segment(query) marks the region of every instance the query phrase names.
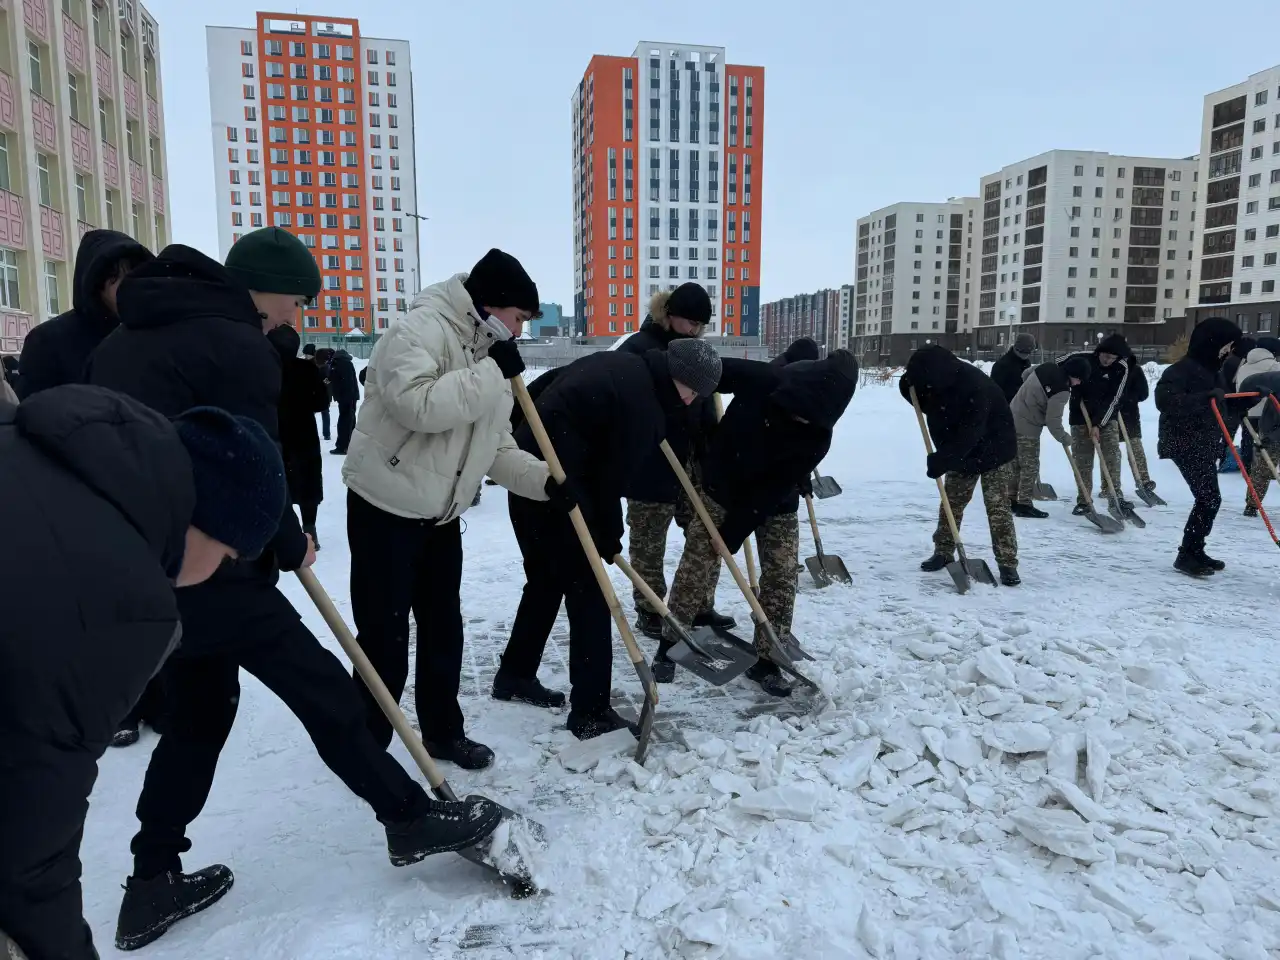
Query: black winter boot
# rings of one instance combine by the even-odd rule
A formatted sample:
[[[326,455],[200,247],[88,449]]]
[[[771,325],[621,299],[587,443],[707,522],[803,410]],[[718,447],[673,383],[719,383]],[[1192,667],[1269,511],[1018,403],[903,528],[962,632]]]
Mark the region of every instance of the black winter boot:
[[[125,892],[118,918],[115,945],[121,951],[136,950],[153,942],[165,933],[172,925],[209,907],[227,893],[234,881],[232,871],[224,865],[215,864],[191,874],[166,872],[147,879],[130,878],[126,881]]]
[[[1211,576],[1216,572],[1212,566],[1200,560],[1194,551],[1189,551],[1185,549],[1180,549],[1173,567],[1180,572],[1190,576],[1200,578]]]
[[[463,849],[480,843],[497,828],[502,818],[501,808],[491,801],[481,797],[472,796],[460,801],[445,801],[427,798],[428,808],[421,816],[405,822],[384,824],[386,830],[389,858],[393,866],[406,866],[419,862],[430,855]]]
[[[1084,516],[1089,513],[1090,509],[1089,505],[1083,503],[1079,503],[1072,509],[1072,516]]]
[[[554,709],[564,707],[566,700],[565,694],[545,688],[536,677],[529,679],[510,677],[500,672],[493,678],[492,695],[494,699],[505,702],[516,701],[543,708]]]
[[[999,571],[1000,583],[1005,586],[1010,587],[1021,585],[1021,580],[1016,567],[1000,566]]]
[[[695,615],[691,626],[706,626],[724,629],[732,629],[736,624],[735,618],[719,612],[713,608]]]
[[[1259,514],[1258,509],[1254,504],[1250,504],[1245,507],[1243,514],[1246,518],[1256,518]]]
[[[639,731],[637,726],[626,721],[609,706],[598,710],[571,710],[566,725],[567,729],[578,739],[582,741],[593,739],[608,733],[626,728],[638,737]]]
[[[657,653],[651,665],[651,669],[656,683],[670,683],[674,681],[675,663],[669,659],[668,652],[679,640],[670,628],[664,628],[663,636],[660,641]]]
[[[1026,504],[1015,501],[1011,506],[1011,511],[1015,517],[1040,519],[1049,518],[1049,513],[1038,509],[1033,504],[1027,503]]]
[[[1213,558],[1207,555],[1202,546],[1195,554],[1195,559],[1202,564],[1210,567],[1215,571],[1220,571],[1224,570],[1226,566],[1225,562]]]
[[[491,749],[464,736],[442,741],[424,741],[424,745],[433,759],[451,762],[465,770],[479,770],[489,767],[494,762],[495,756]]]
[[[944,569],[953,559],[953,555],[936,553],[928,559],[920,564],[920,569],[924,572],[936,572]]]
[[[637,611],[637,617],[634,627],[635,631],[651,639],[662,640],[663,620],[655,613],[642,609]]]
[[[762,658],[746,671],[747,678],[759,684],[764,692],[774,697],[785,698],[791,696],[793,691],[791,682],[784,676],[776,664],[766,659]]]

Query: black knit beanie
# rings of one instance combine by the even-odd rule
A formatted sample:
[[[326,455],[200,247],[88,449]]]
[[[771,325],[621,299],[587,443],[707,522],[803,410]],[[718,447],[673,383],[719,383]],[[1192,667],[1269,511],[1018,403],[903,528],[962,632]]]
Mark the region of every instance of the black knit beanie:
[[[696,283],[686,282],[672,291],[666,305],[667,315],[680,317],[692,323],[703,325],[709,323],[711,316],[711,301],[705,289]]]
[[[235,243],[228,254],[225,265],[228,272],[242,285],[249,290],[264,293],[292,294],[312,298],[319,294],[321,287],[321,275],[315,259],[306,246],[296,237],[283,228],[271,227],[248,233]]]
[[[190,523],[211,538],[234,549],[242,560],[256,558],[275,534],[285,508],[286,488],[283,463],[278,449],[264,429],[256,422],[244,417],[235,417],[217,407],[196,407],[174,419],[174,426],[191,460],[196,492],[196,506]]]
[[[477,262],[463,284],[475,303],[480,307],[495,308],[515,307],[537,314],[540,303],[536,285],[515,257],[494,247]]]
[[[1086,382],[1091,378],[1092,366],[1088,359],[1082,356],[1071,356],[1060,363],[1061,370],[1067,377],[1079,379],[1082,383]]]
[[[695,391],[701,397],[706,398],[716,391],[721,377],[722,365],[720,358],[714,347],[704,340],[693,338],[682,338],[672,341],[667,349],[668,370],[673,380],[679,381]]]

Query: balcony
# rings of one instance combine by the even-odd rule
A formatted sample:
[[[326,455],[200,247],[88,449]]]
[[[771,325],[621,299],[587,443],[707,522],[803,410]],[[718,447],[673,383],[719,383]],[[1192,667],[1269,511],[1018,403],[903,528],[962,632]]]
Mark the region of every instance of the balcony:
[[[64,218],[62,213],[50,207],[41,205],[40,210],[40,221],[42,248],[45,258],[57,260],[67,260],[64,224]]]
[[[80,170],[89,173],[93,171],[92,146],[92,135],[89,128],[75,120],[71,120],[71,144],[72,160],[75,167]]]
[[[23,312],[0,308],[0,354],[13,355],[21,353],[23,342],[26,335],[35,325],[33,316]]]
[[[25,221],[24,205],[20,197],[6,191],[0,191],[0,246],[21,250],[27,249],[27,231]]]
[[[71,69],[82,74],[88,74],[88,58],[86,37],[83,29],[71,16],[63,14],[63,43],[66,62]]]
[[[0,70],[0,126],[11,131],[17,131],[15,95],[15,87],[13,79],[6,73]]]
[[[32,92],[31,99],[33,137],[37,146],[45,150],[56,153],[57,147],[56,122],[54,116],[54,110],[51,102]]]
[[[50,40],[49,14],[46,0],[23,0],[23,18],[27,31],[33,34],[46,43]]]
[[[118,154],[116,147],[105,141],[101,141],[101,148],[105,182],[107,186],[118,189],[120,185],[120,174]]]

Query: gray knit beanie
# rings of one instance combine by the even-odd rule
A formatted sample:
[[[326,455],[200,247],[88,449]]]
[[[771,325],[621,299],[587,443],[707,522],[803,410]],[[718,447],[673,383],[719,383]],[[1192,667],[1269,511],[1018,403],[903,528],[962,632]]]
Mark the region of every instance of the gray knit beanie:
[[[673,379],[691,388],[701,397],[707,397],[716,391],[721,377],[722,367],[720,358],[714,347],[703,339],[683,338],[672,341],[667,349],[668,369]]]
[[[1013,348],[1014,353],[1023,359],[1028,359],[1035,350],[1037,344],[1033,335],[1027,333],[1017,334],[1013,344]]]

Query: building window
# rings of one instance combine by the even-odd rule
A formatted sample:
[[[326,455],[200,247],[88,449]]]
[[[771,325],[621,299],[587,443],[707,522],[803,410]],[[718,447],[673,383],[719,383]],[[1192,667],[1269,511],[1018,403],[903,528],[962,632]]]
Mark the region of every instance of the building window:
[[[33,41],[28,41],[28,60],[30,72],[30,84],[32,93],[43,98],[44,90],[41,47]]]
[[[1242,295],[1251,295],[1252,291],[1252,282],[1241,282],[1239,285],[1239,293]]]
[[[44,206],[53,206],[53,189],[48,155],[41,153],[36,153],[36,160],[38,179],[38,202]]]
[[[83,222],[89,222],[88,209],[88,189],[85,175],[77,173],[75,179],[77,210],[78,219]]]
[[[58,264],[54,261],[46,260],[44,264],[44,274],[47,317],[53,317],[61,313],[60,305],[58,279]]]
[[[11,250],[0,248],[0,306],[14,310],[21,310],[18,263],[17,254]]]
[[[0,133],[0,190],[8,192],[11,188],[8,143],[7,134]]]

